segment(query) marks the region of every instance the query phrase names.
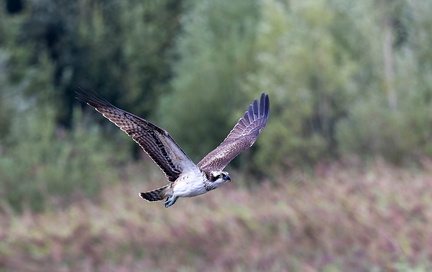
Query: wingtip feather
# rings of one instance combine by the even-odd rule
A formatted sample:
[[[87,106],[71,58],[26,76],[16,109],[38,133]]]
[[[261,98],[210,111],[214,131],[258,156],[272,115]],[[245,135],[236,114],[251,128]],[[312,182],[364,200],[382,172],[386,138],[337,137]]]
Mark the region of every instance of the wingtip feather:
[[[265,116],[267,117],[269,116],[270,104],[269,97],[266,93],[265,98]]]
[[[260,100],[259,111],[260,109],[259,116],[268,117],[269,113],[270,104],[269,99],[269,95],[263,92],[261,95]]]
[[[75,92],[76,96],[75,98],[95,108],[102,105],[105,106],[114,106],[109,102],[102,96],[93,90],[84,90],[83,88],[79,87],[78,86],[79,90]]]
[[[255,99],[253,103],[253,111],[254,117],[257,116],[259,116],[259,112],[260,112],[257,99]]]

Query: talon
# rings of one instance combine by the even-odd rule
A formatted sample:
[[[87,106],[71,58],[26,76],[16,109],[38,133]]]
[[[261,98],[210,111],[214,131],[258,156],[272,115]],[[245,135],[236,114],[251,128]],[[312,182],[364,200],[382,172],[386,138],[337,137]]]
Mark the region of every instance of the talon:
[[[168,197],[164,203],[166,208],[170,207],[170,206],[174,205],[178,198],[179,197],[175,197],[172,196]]]

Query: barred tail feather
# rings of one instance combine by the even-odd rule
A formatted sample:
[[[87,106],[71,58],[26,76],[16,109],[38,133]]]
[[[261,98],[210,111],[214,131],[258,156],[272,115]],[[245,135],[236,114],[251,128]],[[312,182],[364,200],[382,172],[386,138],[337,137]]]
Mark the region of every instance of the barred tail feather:
[[[145,200],[153,202],[154,201],[158,201],[162,200],[167,196],[166,192],[169,186],[170,185],[167,185],[165,186],[151,191],[140,193],[140,196]]]

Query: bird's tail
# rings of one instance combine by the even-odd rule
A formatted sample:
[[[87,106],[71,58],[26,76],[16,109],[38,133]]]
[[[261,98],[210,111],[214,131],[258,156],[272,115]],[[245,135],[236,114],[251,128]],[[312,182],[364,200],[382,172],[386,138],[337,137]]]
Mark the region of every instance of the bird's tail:
[[[148,201],[158,201],[162,200],[166,197],[168,197],[169,185],[167,185],[165,186],[151,191],[140,193],[140,196],[144,199]]]

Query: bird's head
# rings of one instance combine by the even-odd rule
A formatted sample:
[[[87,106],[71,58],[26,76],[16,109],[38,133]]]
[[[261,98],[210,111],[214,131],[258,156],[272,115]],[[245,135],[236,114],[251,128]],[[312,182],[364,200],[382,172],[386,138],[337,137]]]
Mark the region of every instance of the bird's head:
[[[227,181],[231,181],[231,179],[228,172],[222,171],[212,171],[211,174],[211,179],[210,179],[215,185],[219,186],[227,182]]]

